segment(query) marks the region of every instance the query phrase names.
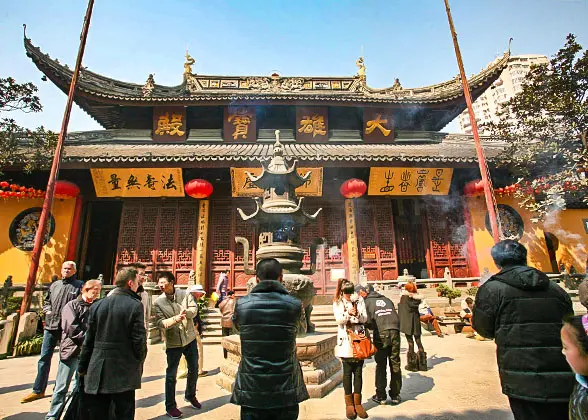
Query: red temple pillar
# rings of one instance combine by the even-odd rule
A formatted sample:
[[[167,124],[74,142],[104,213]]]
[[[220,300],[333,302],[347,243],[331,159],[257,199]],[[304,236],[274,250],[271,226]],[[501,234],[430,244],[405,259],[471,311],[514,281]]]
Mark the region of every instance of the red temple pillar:
[[[83,198],[80,194],[76,198],[75,208],[72,220],[72,225],[70,231],[70,238],[69,242],[66,256],[66,260],[71,261],[75,261],[79,242],[80,231],[81,227],[81,216],[83,204]]]

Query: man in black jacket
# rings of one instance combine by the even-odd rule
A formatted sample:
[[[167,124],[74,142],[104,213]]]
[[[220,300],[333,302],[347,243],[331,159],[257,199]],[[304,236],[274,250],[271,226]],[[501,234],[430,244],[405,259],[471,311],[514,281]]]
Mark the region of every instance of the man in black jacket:
[[[55,348],[59,342],[61,337],[61,313],[63,308],[68,302],[77,298],[80,292],[83,283],[76,279],[76,264],[72,261],[67,261],[62,264],[61,272],[62,280],[53,282],[50,286],[45,299],[43,307],[43,311],[45,315],[45,322],[43,339],[37,374],[33,387],[33,392],[21,400],[21,403],[27,403],[44,397],[48,381],[51,364],[51,360]]]
[[[46,420],[54,420],[60,418],[65,402],[65,398],[69,388],[71,381],[75,373],[75,384],[77,384],[78,378],[76,371],[79,363],[79,356],[88,326],[88,322],[89,310],[92,304],[99,298],[102,284],[99,280],[90,280],[83,284],[81,295],[76,299],[67,303],[63,309],[61,322],[62,334],[59,352],[60,356],[60,360],[50,407],[49,411],[46,416]]]
[[[575,381],[563,354],[560,333],[563,316],[573,313],[572,302],[566,292],[540,271],[527,265],[527,249],[521,244],[512,240],[504,240],[495,245],[490,252],[499,271],[479,288],[473,313],[473,327],[482,337],[495,338],[497,349],[497,360],[503,393],[509,397],[510,406],[516,420],[536,419],[566,419],[568,415],[568,401]]]
[[[102,299],[91,307],[88,328],[81,352],[78,373],[83,380],[89,408],[93,419],[100,420],[108,419],[111,403],[114,403],[115,419],[120,420],[134,420],[135,408],[135,390],[141,388],[141,378],[147,350],[143,308],[140,297],[136,292],[139,286],[136,269],[124,268],[117,273],[115,281],[116,289],[108,298]]]
[[[400,326],[398,314],[392,301],[386,297],[374,291],[372,284],[365,287],[358,284],[355,291],[364,298],[368,318],[367,325],[369,329],[373,330],[373,342],[378,350],[374,357],[376,364],[376,372],[375,381],[376,393],[371,399],[378,404],[385,404],[387,399],[386,393],[387,365],[389,365],[391,374],[389,386],[389,395],[394,406],[400,403],[400,392],[402,385],[402,378],[400,356]]]
[[[282,267],[276,259],[264,259],[257,264],[256,275],[258,283],[247,296],[240,298],[237,302],[233,317],[233,325],[240,333],[242,355],[232,395],[231,402],[241,406],[241,419],[253,420],[268,419],[294,420],[298,418],[299,403],[309,398],[303,378],[302,371],[296,356],[296,343],[297,323],[301,316],[302,304],[299,300],[291,296],[281,283],[282,277]]]

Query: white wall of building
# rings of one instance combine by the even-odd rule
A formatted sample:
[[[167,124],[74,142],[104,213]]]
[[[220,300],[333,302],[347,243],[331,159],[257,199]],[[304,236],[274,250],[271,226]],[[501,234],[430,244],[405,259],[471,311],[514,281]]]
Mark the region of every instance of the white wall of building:
[[[473,105],[480,134],[490,134],[480,126],[487,122],[498,122],[497,112],[502,104],[506,102],[515,95],[522,91],[522,84],[532,65],[543,64],[547,64],[549,61],[547,57],[542,55],[519,55],[510,58],[507,68],[504,69],[500,77],[475,101]],[[467,134],[472,134],[469,116],[466,109],[457,119],[460,131]]]

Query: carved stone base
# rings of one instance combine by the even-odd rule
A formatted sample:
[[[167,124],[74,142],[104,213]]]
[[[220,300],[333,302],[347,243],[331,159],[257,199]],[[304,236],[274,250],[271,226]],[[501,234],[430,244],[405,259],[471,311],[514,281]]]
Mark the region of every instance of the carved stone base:
[[[340,361],[334,355],[334,348],[336,344],[336,334],[324,333],[314,333],[296,339],[297,356],[302,368],[304,380],[309,394],[311,398],[322,398],[333,389],[342,382],[343,374]],[[222,347],[228,351],[228,356],[225,362],[220,368],[221,372],[217,377],[216,384],[232,393],[235,378],[241,357],[241,344],[239,335],[231,335],[222,339]]]

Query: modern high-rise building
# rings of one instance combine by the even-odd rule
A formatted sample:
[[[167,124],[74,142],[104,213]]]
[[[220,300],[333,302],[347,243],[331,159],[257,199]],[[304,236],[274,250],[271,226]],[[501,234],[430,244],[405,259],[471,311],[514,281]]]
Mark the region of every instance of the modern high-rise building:
[[[517,56],[511,56],[507,66],[503,71],[501,75],[474,103],[474,111],[480,134],[490,134],[482,126],[483,123],[498,121],[497,113],[502,105],[518,93],[522,91],[522,84],[532,65],[547,64],[549,61],[547,57],[543,55],[521,55]],[[468,134],[472,134],[470,119],[466,108],[458,117],[459,125],[462,132]]]

